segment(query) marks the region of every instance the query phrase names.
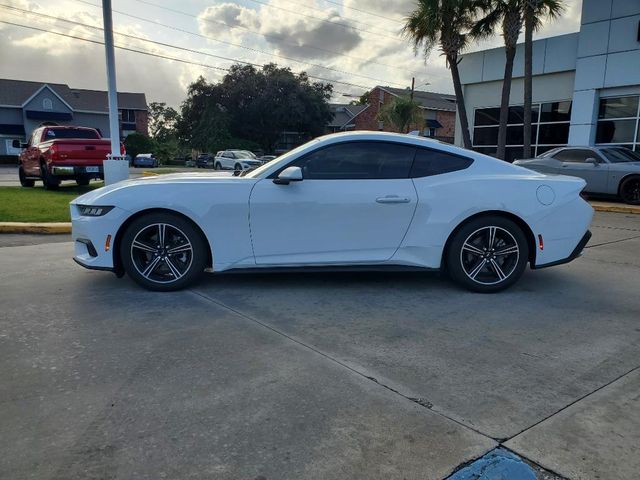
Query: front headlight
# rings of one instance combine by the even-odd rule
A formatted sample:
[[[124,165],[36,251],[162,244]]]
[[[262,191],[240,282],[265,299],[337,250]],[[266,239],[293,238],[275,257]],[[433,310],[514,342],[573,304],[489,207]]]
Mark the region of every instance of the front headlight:
[[[76,205],[78,209],[81,216],[87,216],[96,217],[103,216],[114,208],[113,206],[103,206],[81,205]]]

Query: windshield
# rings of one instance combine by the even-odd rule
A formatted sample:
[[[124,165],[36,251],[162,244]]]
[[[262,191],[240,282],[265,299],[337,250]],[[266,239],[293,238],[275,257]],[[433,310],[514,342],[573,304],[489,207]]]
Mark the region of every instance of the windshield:
[[[248,173],[246,176],[250,178],[255,178],[260,176],[264,172],[275,168],[276,169],[286,164],[294,157],[300,152],[308,147],[310,143],[315,143],[319,141],[318,138],[297,147],[282,155],[276,159],[264,164]]]
[[[252,152],[248,151],[241,150],[239,151],[234,151],[233,153],[239,158],[253,159],[258,158]]]
[[[608,160],[613,163],[632,162],[640,162],[640,154],[631,150],[624,148],[608,148],[602,149],[602,151]]]

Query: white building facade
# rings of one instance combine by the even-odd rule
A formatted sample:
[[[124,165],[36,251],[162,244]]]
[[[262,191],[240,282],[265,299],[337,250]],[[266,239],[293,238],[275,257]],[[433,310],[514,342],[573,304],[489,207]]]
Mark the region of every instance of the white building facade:
[[[558,146],[569,145],[624,145],[640,152],[640,0],[583,0],[580,32],[537,40],[533,43],[533,71],[532,154],[538,155]],[[464,54],[460,67],[468,117],[474,150],[492,155],[497,149],[499,110],[505,59],[504,48],[500,48]],[[522,158],[523,131],[523,99],[524,45],[519,43],[515,61],[507,135],[507,161]],[[462,145],[460,128],[456,128],[456,145]]]

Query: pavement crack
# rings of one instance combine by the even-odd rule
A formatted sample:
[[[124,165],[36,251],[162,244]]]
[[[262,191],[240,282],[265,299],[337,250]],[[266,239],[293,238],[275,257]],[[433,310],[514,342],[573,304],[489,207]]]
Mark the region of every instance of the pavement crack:
[[[501,444],[518,436],[544,422],[554,416],[559,414],[565,410],[614,383],[640,369],[640,366],[636,366],[595,389],[572,401],[556,411],[550,414],[518,432],[510,437],[499,442]]]
[[[638,236],[635,236],[623,239],[615,240],[607,242],[599,243],[600,244],[590,245],[586,246],[585,249],[597,247],[607,245],[618,243],[640,238],[640,235],[636,235]]]
[[[484,437],[498,442],[497,439],[461,421],[433,408],[433,404],[424,398],[418,397],[411,397],[400,392],[392,387],[384,384],[374,377],[369,376],[327,353],[320,350],[312,345],[295,338],[280,330],[216,299],[199,291],[191,289],[190,292],[203,299],[227,310],[274,333],[283,337],[292,342],[317,354],[359,376],[376,384],[389,391],[407,400],[417,404],[439,416],[455,423]]]

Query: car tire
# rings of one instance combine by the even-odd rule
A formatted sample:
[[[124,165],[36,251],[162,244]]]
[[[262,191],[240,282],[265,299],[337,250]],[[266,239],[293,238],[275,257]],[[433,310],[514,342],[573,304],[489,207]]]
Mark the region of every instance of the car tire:
[[[243,170],[242,166],[240,163],[236,163],[234,166],[234,176],[238,176]]]
[[[214,168],[214,169],[220,171],[218,170],[222,170],[222,166],[221,166],[220,162],[216,162]]]
[[[41,176],[43,183],[44,188],[48,190],[56,190],[59,188],[60,182],[58,179],[53,178],[44,164],[41,164]]]
[[[86,177],[80,177],[75,179],[78,186],[88,186],[90,182],[90,178]]]
[[[483,293],[493,293],[506,289],[515,283],[523,274],[529,258],[529,248],[525,234],[517,224],[506,218],[498,216],[483,216],[470,221],[457,230],[449,243],[446,254],[446,266],[450,276],[455,282],[471,291]]]
[[[119,250],[122,264],[126,272],[134,281],[148,290],[159,291],[173,291],[182,289],[194,283],[204,271],[208,258],[206,241],[200,231],[188,220],[178,215],[167,213],[152,213],[135,219],[127,228],[122,238]],[[161,238],[161,230],[164,234]]]
[[[32,179],[27,179],[22,165],[20,165],[18,170],[19,180],[22,187],[26,187],[29,188],[34,187],[35,183],[36,182]]]
[[[640,205],[640,176],[633,176],[628,178],[627,178],[621,183],[619,192],[621,198],[625,203],[633,205]]]

